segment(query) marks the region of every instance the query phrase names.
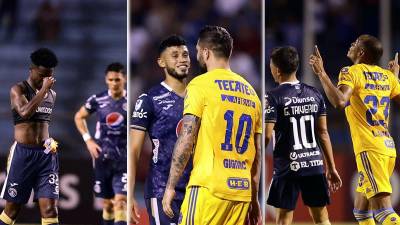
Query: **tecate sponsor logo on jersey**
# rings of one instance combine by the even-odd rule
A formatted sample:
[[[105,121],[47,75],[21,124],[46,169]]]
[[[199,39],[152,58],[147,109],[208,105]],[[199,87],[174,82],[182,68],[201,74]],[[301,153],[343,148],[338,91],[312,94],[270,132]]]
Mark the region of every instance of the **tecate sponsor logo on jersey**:
[[[293,103],[294,104],[298,103],[313,102],[315,101],[315,98],[314,97],[310,97],[302,98],[294,97],[288,98],[290,97],[284,97],[285,105],[286,106],[287,106]]]
[[[111,112],[113,113],[109,113],[106,117],[106,123],[108,127],[113,128],[118,128],[122,126],[124,121],[124,119],[123,115],[118,112]]]

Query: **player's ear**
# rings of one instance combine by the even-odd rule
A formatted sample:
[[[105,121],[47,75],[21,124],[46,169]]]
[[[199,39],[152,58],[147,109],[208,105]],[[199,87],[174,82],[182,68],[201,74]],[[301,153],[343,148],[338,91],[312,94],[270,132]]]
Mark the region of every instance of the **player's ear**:
[[[277,67],[275,67],[276,74],[277,78],[279,76],[281,76],[281,70]]]
[[[358,58],[361,58],[365,56],[365,52],[361,47],[360,49],[357,54],[358,54]]]
[[[165,62],[160,56],[157,60],[158,65],[162,68],[165,68],[166,66]]]
[[[204,52],[205,56],[204,59],[209,59],[211,53],[209,49],[208,48],[204,48]]]

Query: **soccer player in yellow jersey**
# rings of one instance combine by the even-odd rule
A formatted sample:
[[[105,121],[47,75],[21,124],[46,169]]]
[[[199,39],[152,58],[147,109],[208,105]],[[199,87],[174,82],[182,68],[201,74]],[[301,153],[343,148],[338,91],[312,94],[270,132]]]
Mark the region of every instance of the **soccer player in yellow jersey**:
[[[258,198],[258,190],[260,174],[260,160],[262,124],[261,120],[261,103],[252,86],[242,77],[230,70],[229,61],[233,44],[233,40],[225,28],[214,26],[207,26],[200,31],[196,48],[198,63],[208,71],[193,79],[188,85],[184,105],[183,128],[175,145],[170,173],[162,203],[164,212],[172,217],[171,203],[175,193],[175,187],[191,155],[193,154],[193,167],[186,193],[181,209],[179,224],[192,225],[212,224],[217,225],[243,225],[246,221],[251,224],[261,223],[261,216]]]
[[[359,176],[359,179],[354,206],[354,216],[360,225],[371,225],[375,224],[374,218],[380,224],[386,225],[393,224],[400,224],[400,217],[393,210],[390,197],[392,189],[389,179],[392,174],[395,164],[396,152],[393,140],[388,130],[390,102],[391,98],[400,105],[400,86],[397,78],[399,69],[397,53],[394,61],[390,61],[388,70],[382,68],[377,65],[383,53],[382,45],[378,39],[369,35],[361,35],[356,41],[352,43],[347,55],[353,62],[353,66],[345,67],[340,71],[338,86],[334,86],[324,69],[322,57],[315,46],[315,54],[311,55],[309,62],[321,82],[328,99],[335,108],[345,109],[346,115],[350,128]]]

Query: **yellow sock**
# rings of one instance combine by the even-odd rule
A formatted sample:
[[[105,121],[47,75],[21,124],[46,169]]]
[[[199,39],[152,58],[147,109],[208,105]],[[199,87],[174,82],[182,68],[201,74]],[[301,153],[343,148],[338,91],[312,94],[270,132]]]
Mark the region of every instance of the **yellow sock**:
[[[375,210],[374,213],[374,217],[377,222],[383,225],[400,225],[400,218],[396,212],[392,209],[394,208],[385,208],[383,209]]]
[[[58,222],[58,217],[54,217],[56,218],[42,218],[42,225],[58,225],[59,221]]]
[[[358,221],[358,224],[361,225],[374,225],[376,224],[374,219],[373,218],[369,218],[361,221]]]
[[[115,210],[115,222],[121,221],[125,221],[127,220],[126,211],[123,209],[117,209],[119,210]]]
[[[375,225],[375,221],[373,216],[373,212],[370,210],[363,210],[353,209],[353,212],[354,216],[358,222],[359,225]]]
[[[0,214],[0,221],[8,225],[10,225],[14,224],[15,220],[14,222],[8,215],[6,215],[4,211]]]
[[[103,213],[102,214],[103,220],[114,220],[115,216],[114,218],[114,212],[108,212],[107,210],[103,209]]]
[[[386,217],[382,223],[382,225],[393,225],[398,224],[396,225],[400,224],[400,218],[398,214],[397,213],[394,213],[390,214]]]

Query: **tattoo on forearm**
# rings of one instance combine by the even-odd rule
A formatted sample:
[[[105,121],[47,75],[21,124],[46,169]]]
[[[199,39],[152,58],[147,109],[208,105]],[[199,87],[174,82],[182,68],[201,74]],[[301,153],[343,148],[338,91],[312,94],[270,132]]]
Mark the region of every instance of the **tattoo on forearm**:
[[[170,172],[167,184],[167,188],[174,189],[180,178],[185,168],[187,163],[189,160],[196,142],[198,131],[200,127],[200,118],[196,116],[188,114],[189,115],[184,115],[183,120],[183,128],[174,147],[173,155],[171,165]]]

